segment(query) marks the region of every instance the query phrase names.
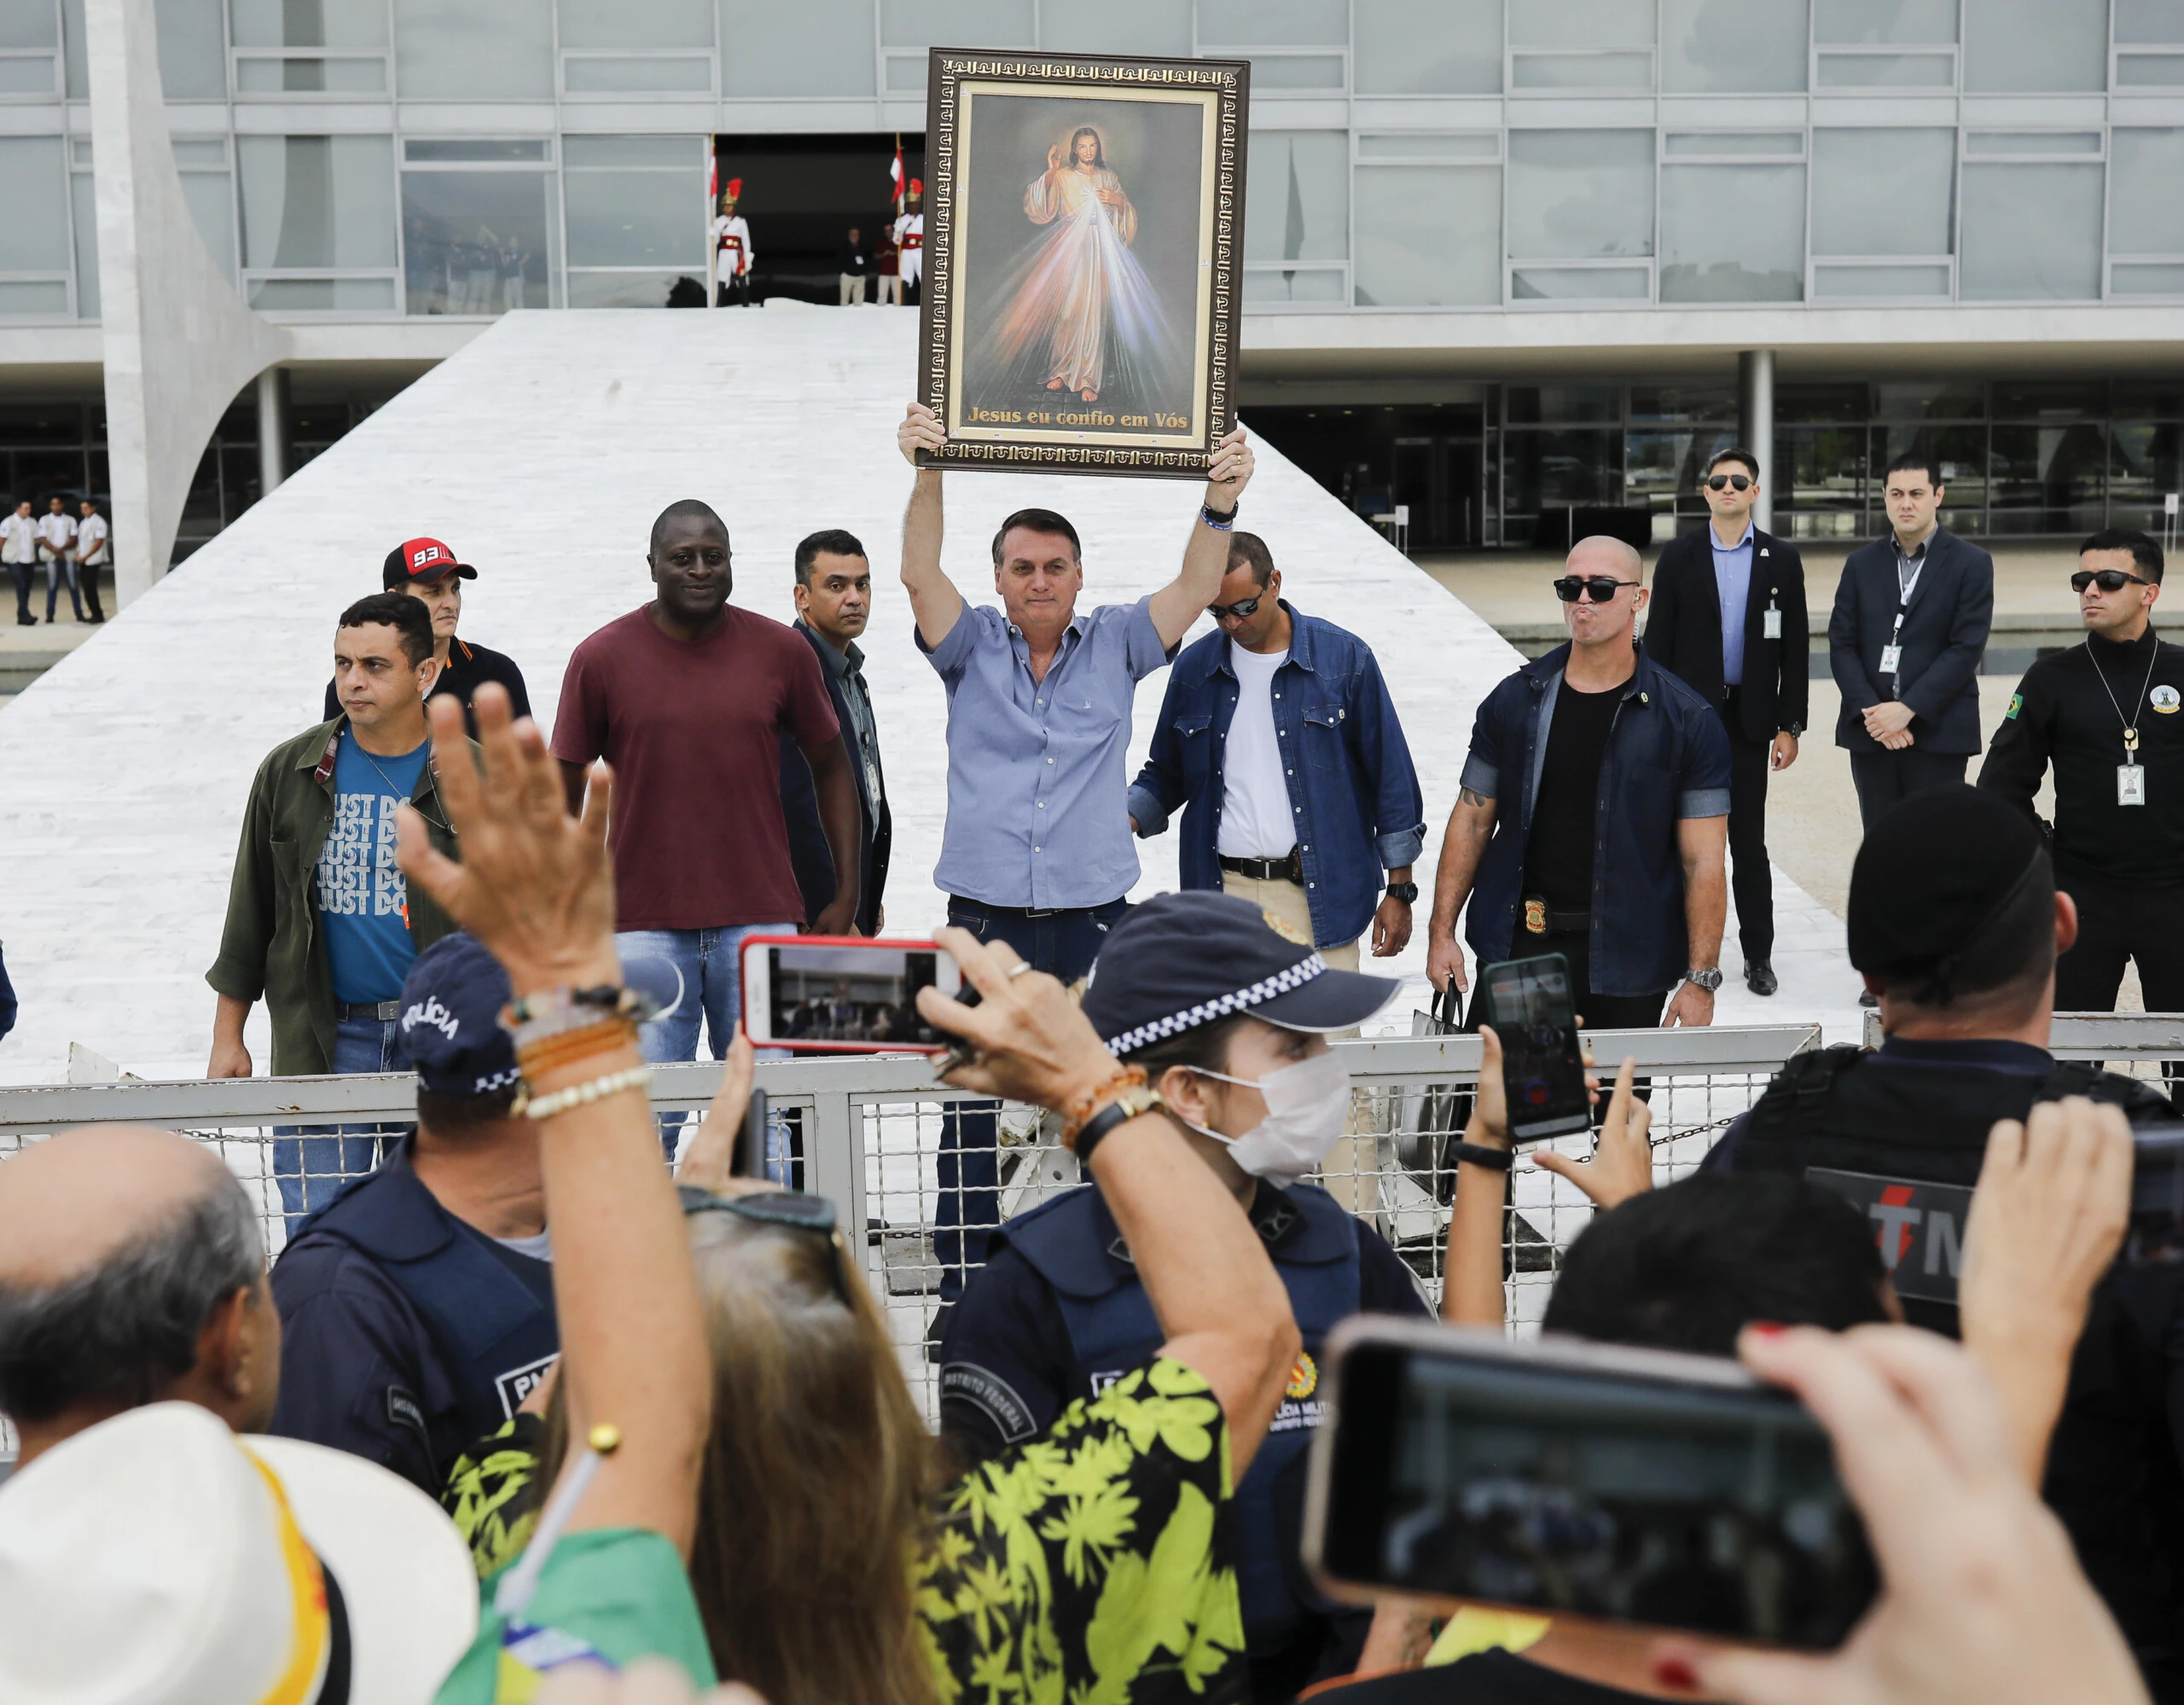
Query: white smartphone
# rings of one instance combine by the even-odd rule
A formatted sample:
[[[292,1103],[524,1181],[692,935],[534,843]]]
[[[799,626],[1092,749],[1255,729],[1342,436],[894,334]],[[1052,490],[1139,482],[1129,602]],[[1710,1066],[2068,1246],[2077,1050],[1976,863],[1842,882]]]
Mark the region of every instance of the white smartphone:
[[[852,1053],[939,1052],[953,1040],[928,1025],[915,1006],[917,991],[930,985],[953,997],[962,987],[960,969],[950,955],[935,942],[804,935],[747,937],[742,946],[743,1023],[755,1045],[799,1051]]]

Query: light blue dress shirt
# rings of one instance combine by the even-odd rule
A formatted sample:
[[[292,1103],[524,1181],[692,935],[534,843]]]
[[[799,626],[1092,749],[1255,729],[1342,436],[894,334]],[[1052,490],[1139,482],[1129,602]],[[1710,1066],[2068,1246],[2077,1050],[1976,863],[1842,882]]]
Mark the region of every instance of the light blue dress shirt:
[[[944,893],[993,905],[1044,910],[1097,907],[1124,896],[1140,875],[1127,815],[1125,763],[1136,682],[1173,660],[1151,618],[1149,596],[1130,606],[1104,606],[1073,618],[1043,681],[1033,682],[1026,640],[999,609],[966,603],[956,623],[936,648],[916,638],[945,684],[949,702],[947,816],[935,883]]]
[[[1754,554],[1754,530],[1749,522],[1740,541],[1734,546],[1724,548],[1710,524],[1707,530],[1712,551],[1722,626],[1723,681],[1728,686],[1740,686],[1742,681],[1746,616]]]

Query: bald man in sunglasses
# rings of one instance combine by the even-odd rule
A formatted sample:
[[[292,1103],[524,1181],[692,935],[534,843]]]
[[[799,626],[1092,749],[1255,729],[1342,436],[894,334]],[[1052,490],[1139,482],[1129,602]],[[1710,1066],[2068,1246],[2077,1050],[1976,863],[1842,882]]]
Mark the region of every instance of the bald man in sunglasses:
[[[1731,751],[1731,802],[1727,836],[1745,981],[1755,995],[1773,995],[1780,986],[1770,961],[1774,937],[1770,865],[1764,839],[1769,775],[1795,763],[1809,705],[1809,647],[1806,594],[1801,556],[1793,544],[1757,529],[1752,515],[1760,492],[1757,458],[1749,450],[1730,447],[1713,455],[1699,485],[1711,514],[1708,526],[1682,534],[1664,547],[1657,563],[1644,642],[1647,655],[1706,699],[1724,726]]]

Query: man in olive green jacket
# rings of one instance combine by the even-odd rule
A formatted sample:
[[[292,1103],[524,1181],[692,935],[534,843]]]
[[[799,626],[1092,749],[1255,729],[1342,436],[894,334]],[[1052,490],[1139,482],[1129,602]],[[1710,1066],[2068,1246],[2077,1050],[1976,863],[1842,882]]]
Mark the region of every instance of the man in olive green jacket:
[[[278,745],[258,767],[243,821],[219,954],[206,977],[218,997],[208,1077],[249,1076],[253,1064],[242,1036],[251,1006],[264,998],[272,1028],[272,1070],[276,1076],[392,1070],[400,984],[416,954],[454,928],[427,895],[410,892],[393,859],[394,815],[405,801],[422,816],[433,845],[454,856],[456,846],[433,772],[423,704],[439,670],[426,606],[398,592],[362,599],[343,614],[335,644],[335,675],[344,714]],[[302,1137],[276,1132],[275,1169],[292,1225],[373,1163],[374,1137],[367,1127],[359,1134]]]

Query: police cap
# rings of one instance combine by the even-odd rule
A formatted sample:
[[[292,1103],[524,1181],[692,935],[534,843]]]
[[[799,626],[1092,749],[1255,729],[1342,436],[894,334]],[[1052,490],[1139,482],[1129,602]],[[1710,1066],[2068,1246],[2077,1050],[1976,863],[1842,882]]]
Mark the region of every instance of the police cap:
[[[1319,1033],[1354,1028],[1389,1004],[1399,989],[1398,980],[1330,969],[1308,939],[1274,914],[1242,898],[1201,890],[1162,895],[1134,908],[1114,926],[1097,957],[1083,999],[1083,1010],[1111,1049],[1123,1056],[1233,1014],[1246,1013],[1284,1028]]]
[[[1942,971],[1999,918],[2045,858],[2044,840],[2032,819],[1992,793],[1960,783],[1914,795],[1885,811],[1869,827],[1854,861],[1848,895],[1848,951],[1856,969],[1876,975],[1918,975]]]
[[[500,1023],[500,1012],[511,999],[511,983],[502,966],[473,935],[462,931],[439,940],[417,956],[403,987],[396,1047],[398,1061],[415,1070],[423,1089],[462,1096],[485,1095],[514,1086],[520,1078],[511,1034]]]

